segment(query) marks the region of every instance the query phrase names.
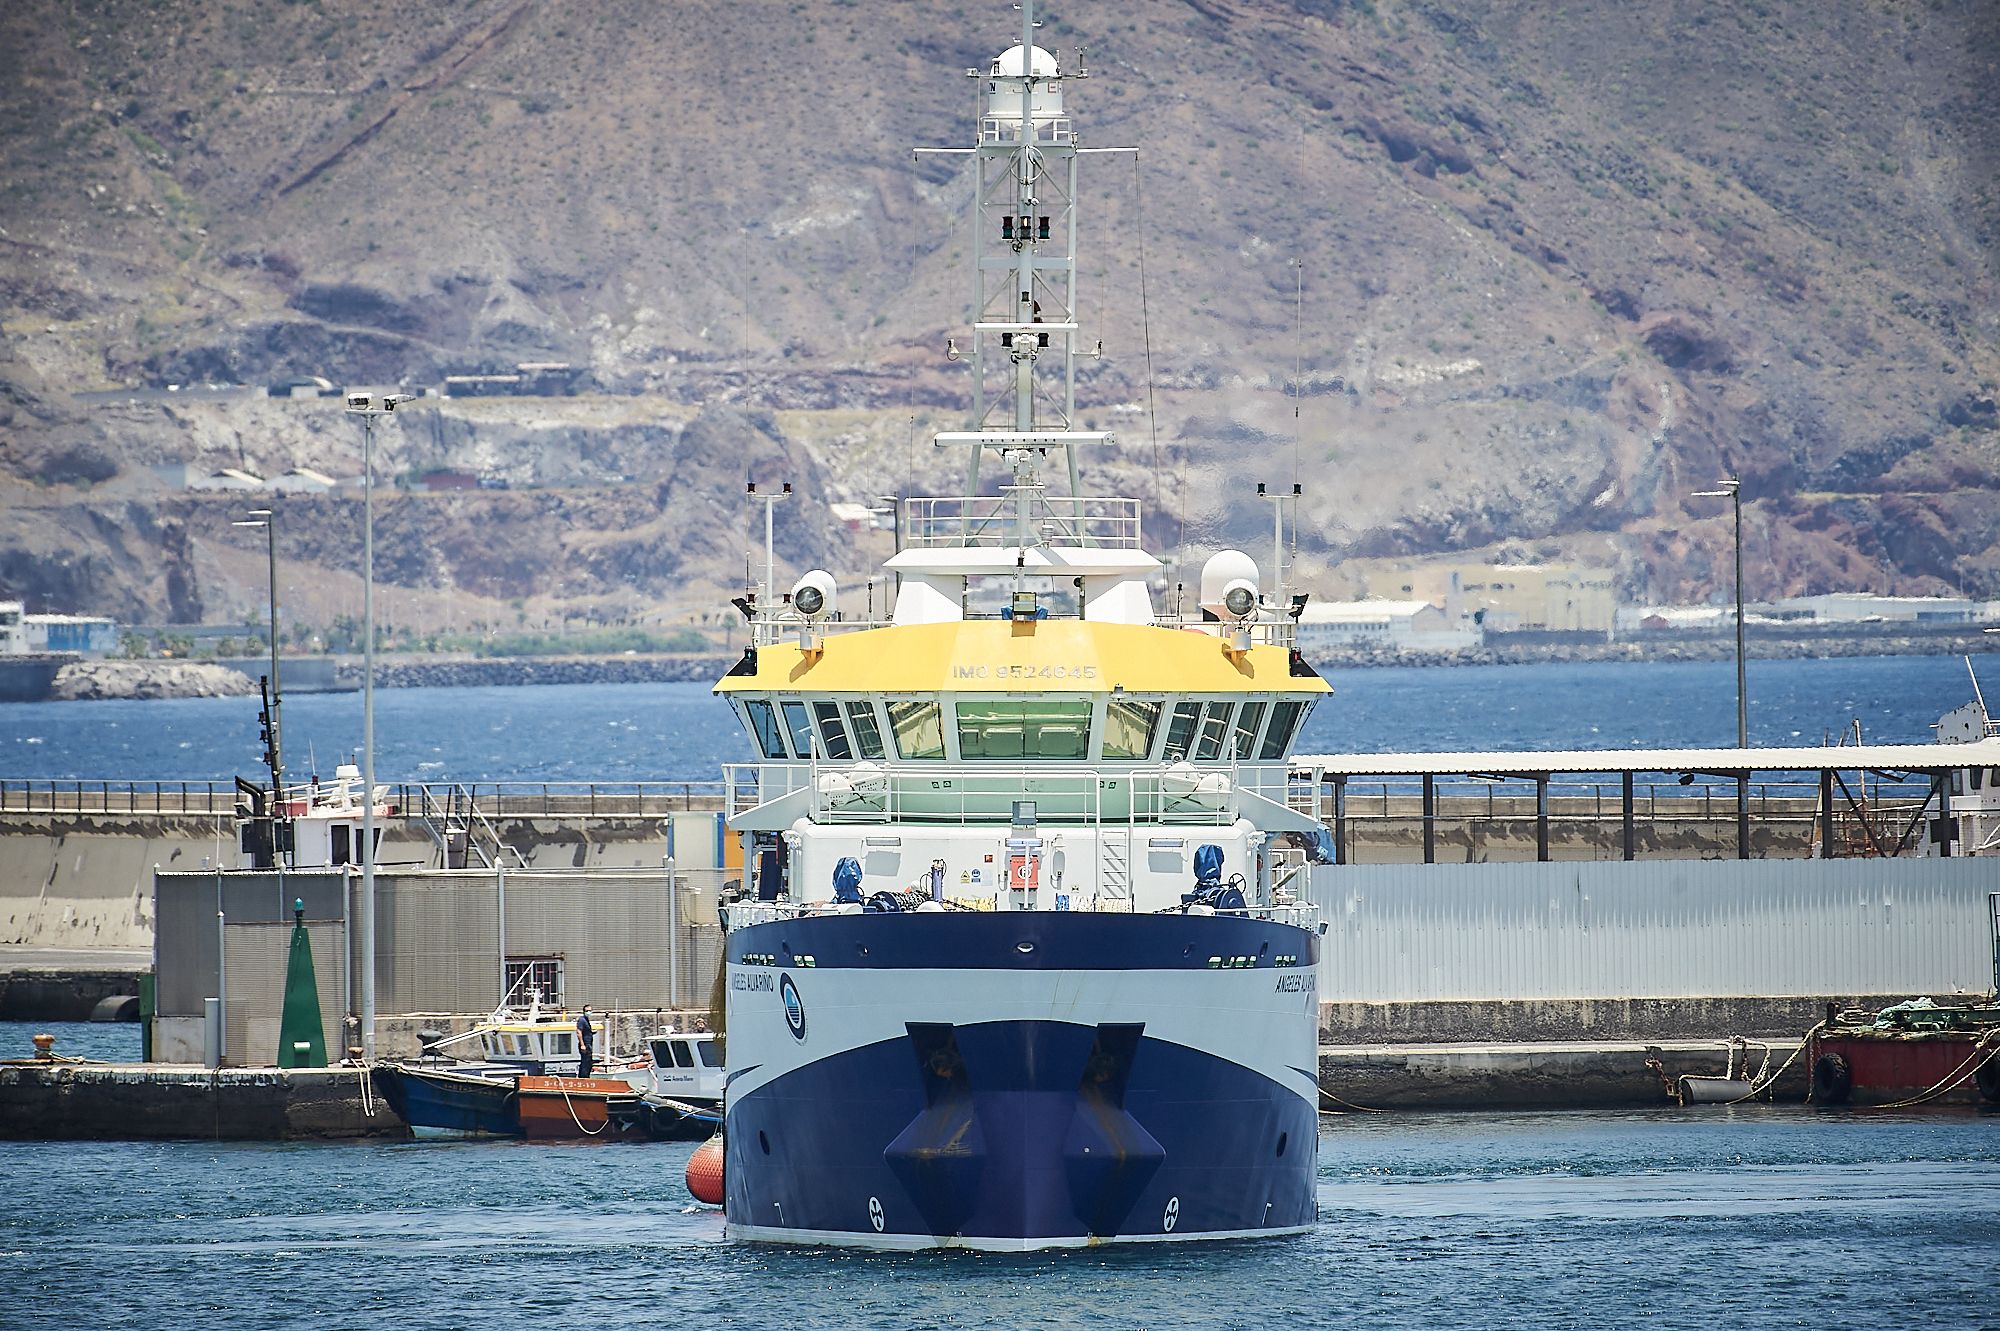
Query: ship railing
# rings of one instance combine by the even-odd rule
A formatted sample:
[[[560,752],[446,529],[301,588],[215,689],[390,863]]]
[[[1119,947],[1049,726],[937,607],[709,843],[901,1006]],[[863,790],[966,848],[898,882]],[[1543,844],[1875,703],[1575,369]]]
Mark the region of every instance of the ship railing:
[[[1233,769],[1184,766],[1105,769],[1047,764],[933,767],[926,764],[816,764],[811,775],[813,822],[827,824],[1001,822],[1015,815],[1017,803],[1032,803],[1039,823],[1116,821],[1136,825],[1227,825],[1238,817],[1238,778]]]
[[[809,621],[782,603],[765,610],[759,610],[751,620],[752,644],[760,647],[795,640],[803,633],[818,637],[855,632],[892,626],[892,618],[866,615],[856,617],[842,613],[840,617]]]
[[[983,145],[1010,144],[1021,142],[1021,121],[1019,116],[988,116],[981,118],[978,142]],[[1068,116],[1056,117],[1030,117],[1033,142],[1046,145],[1066,145],[1074,142],[1072,123]]]
[[[1010,547],[1019,543],[1017,501],[1013,494],[914,497],[904,501],[904,548]],[[1141,505],[1137,499],[1118,497],[1041,496],[1031,501],[1032,539],[1058,545],[1137,550],[1142,548]]]
[[[767,763],[722,763],[723,809],[726,816],[733,817],[807,786],[811,781],[811,772],[806,764],[794,762],[771,762]]]
[[[1288,924],[1310,931],[1316,929],[1322,915],[1319,907],[1311,903],[1253,905],[1238,909],[1167,907],[1149,912],[1132,912],[1128,898],[1101,899],[1097,909],[1078,909],[1078,914],[1113,913],[1187,914],[1199,917],[1248,919]],[[745,900],[725,904],[720,907],[721,923],[725,932],[761,924],[825,916],[870,913],[862,903],[840,903],[828,900],[802,902]],[[1253,955],[1218,955],[1207,958],[1210,969],[1254,968],[1258,958]],[[1054,913],[1036,910],[1025,913]],[[895,915],[902,912],[874,912]]]
[[[1155,620],[1156,626],[1205,632],[1218,637],[1226,637],[1238,630],[1246,634],[1250,645],[1292,648],[1296,642],[1296,622],[1287,614],[1262,610],[1257,618],[1231,625],[1203,619],[1198,609],[1191,614],[1163,615]]]

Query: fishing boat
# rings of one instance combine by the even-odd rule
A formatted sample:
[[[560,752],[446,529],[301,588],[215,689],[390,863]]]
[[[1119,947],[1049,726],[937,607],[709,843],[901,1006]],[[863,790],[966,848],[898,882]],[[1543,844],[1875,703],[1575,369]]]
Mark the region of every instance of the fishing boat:
[[[1296,603],[1281,577],[1238,550],[1208,558],[1196,597],[1155,603],[1165,566],[1144,548],[1138,501],[1087,491],[1087,455],[1116,441],[1079,425],[1078,165],[1093,149],[1078,146],[1063,91],[1086,71],[1035,45],[1032,3],[1023,4],[1020,42],[979,70],[977,139],[959,153],[969,174],[973,324],[944,354],[970,363],[968,427],[935,436],[966,462],[963,494],[901,501],[894,608],[886,622],[842,617],[833,575],[812,569],[779,599],[770,572],[746,599],[753,643],[715,690],[734,707],[762,761],[730,776],[732,819],[756,880],[750,898],[727,907],[726,1233],[734,1239],[899,1249],[945,1247],[1016,1251],[1117,1242],[1206,1240],[1299,1233],[1315,1222],[1317,913],[1289,890],[1324,844],[1321,824],[1288,799],[1292,739],[1327,686],[1292,647]]]
[[[622,1133],[641,1123],[639,1102],[654,1080],[647,1060],[608,1056],[597,1075],[583,1076],[574,1017],[563,1011],[542,1008],[539,992],[531,991],[524,1007],[502,1002],[483,1022],[458,1035],[426,1038],[419,1060],[381,1063],[375,1071],[392,1106],[418,1135],[488,1135],[545,1138],[601,1136],[609,1127]],[[475,1056],[457,1060],[451,1051],[465,1045]]]

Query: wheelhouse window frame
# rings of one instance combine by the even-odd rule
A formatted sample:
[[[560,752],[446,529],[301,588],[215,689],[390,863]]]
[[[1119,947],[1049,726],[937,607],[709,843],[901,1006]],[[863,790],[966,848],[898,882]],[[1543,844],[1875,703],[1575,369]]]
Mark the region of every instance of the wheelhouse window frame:
[[[850,739],[856,756],[864,760],[882,760],[886,759],[885,730],[876,702],[872,700],[849,700],[845,704]]]
[[[1098,710],[1094,698],[1040,694],[978,694],[953,697],[951,733],[961,762],[1025,763],[1088,762],[1092,750]],[[993,751],[1007,748],[1010,740],[1018,746],[1014,752]]]
[[[805,699],[794,697],[778,699],[778,707],[783,727],[793,751],[793,756],[800,759],[811,759],[814,755],[814,734],[810,707]]]
[[[1314,700],[1310,698],[1281,698],[1276,700],[1267,719],[1264,737],[1257,751],[1259,761],[1280,761],[1288,756],[1294,739],[1304,725],[1312,709]]]
[[[773,701],[761,698],[741,699],[741,716],[754,745],[765,760],[781,760],[791,756],[786,748],[782,724]]]
[[[950,733],[945,724],[945,701],[935,698],[907,697],[887,700],[886,704],[890,730],[898,759],[910,761],[941,761],[955,758],[955,753],[947,753],[947,738]],[[907,740],[934,737],[935,747],[926,745],[922,750],[912,748]]]
[[[822,754],[828,761],[851,761],[855,755],[846,729],[843,709],[838,701],[830,699],[815,699],[810,702],[810,710],[817,729]]]
[[[1114,694],[1104,698],[1093,722],[1092,754],[1104,762],[1145,762],[1151,757],[1162,732],[1162,721],[1169,715],[1169,708],[1163,698]],[[1122,745],[1114,752],[1112,745],[1115,728],[1121,728],[1127,736],[1137,731],[1140,737],[1137,747]],[[1114,721],[1114,713],[1124,713],[1124,720]]]

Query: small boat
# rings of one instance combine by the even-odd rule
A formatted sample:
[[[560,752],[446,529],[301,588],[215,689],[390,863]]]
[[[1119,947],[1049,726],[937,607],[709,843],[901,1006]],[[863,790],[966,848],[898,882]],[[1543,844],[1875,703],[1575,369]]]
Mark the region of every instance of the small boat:
[[[648,1096],[718,1106],[723,1100],[726,1080],[720,1046],[715,1036],[706,1032],[678,1032],[669,1030],[647,1038],[647,1060],[639,1067],[626,1070],[636,1086]]]
[[[531,991],[525,1009],[502,1004],[484,1022],[458,1035],[425,1039],[419,1061],[385,1063],[376,1068],[392,1105],[418,1135],[498,1135],[543,1139],[616,1136],[641,1124],[638,1101],[654,1084],[653,1070],[645,1060],[607,1056],[603,1072],[583,1077],[574,1019],[559,1009],[543,1009],[539,993]],[[472,1044],[477,1056],[455,1061],[450,1048]],[[677,1061],[674,1049],[664,1052],[670,1065]]]
[[[648,1095],[641,1098],[636,1108],[636,1126],[654,1140],[705,1141],[721,1130],[724,1121],[720,1103],[693,1103]]]
[[[1855,1010],[1836,1014],[1815,1031],[1809,1042],[1812,1102],[1820,1104],[1912,1107],[1922,1104],[2000,1104],[2000,1004],[1943,1005],[1923,997],[1873,1012]]]
[[[678,1032],[669,1030],[648,1038],[648,1059],[637,1074],[627,1071],[643,1092],[636,1108],[636,1125],[650,1137],[663,1140],[704,1140],[721,1128],[726,1076],[718,1040],[709,1032]]]
[[[521,1134],[531,1140],[616,1137],[637,1126],[640,1095],[624,1077],[606,1076],[588,1077],[524,1074],[517,1077],[515,1099]]]
[[[420,1136],[485,1136],[516,1137],[523,1134],[512,1080],[404,1063],[386,1063],[373,1068],[374,1082],[396,1113]]]

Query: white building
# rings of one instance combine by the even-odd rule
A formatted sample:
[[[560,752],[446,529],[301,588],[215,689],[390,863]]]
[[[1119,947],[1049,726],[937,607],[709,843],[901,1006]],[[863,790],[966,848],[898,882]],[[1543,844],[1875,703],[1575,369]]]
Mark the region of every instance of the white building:
[[[0,601],[0,656],[26,654],[29,650],[22,621],[24,617],[24,603],[20,601]]]
[[[299,467],[269,481],[269,488],[278,491],[321,493],[334,489],[339,483],[335,478],[309,468]]]
[[[1937,596],[1883,596],[1864,593],[1834,593],[1786,598],[1757,606],[1758,611],[1780,621],[1832,623],[1898,622],[1932,624],[1965,624],[1981,620],[1985,606],[1968,598]]]
[[[233,468],[223,468],[204,477],[187,481],[187,488],[193,490],[230,491],[253,491],[265,489],[265,483],[263,479],[249,472]]]
[[[109,656],[119,648],[119,630],[115,621],[105,617],[59,614],[26,614],[21,617],[21,629],[29,652],[73,652],[90,657]]]
[[[1458,629],[1449,626],[1443,610],[1428,601],[1371,599],[1352,602],[1308,602],[1297,621],[1297,646],[1309,657],[1315,649],[1366,647],[1407,652],[1451,652],[1480,647],[1484,636],[1478,627]]]

